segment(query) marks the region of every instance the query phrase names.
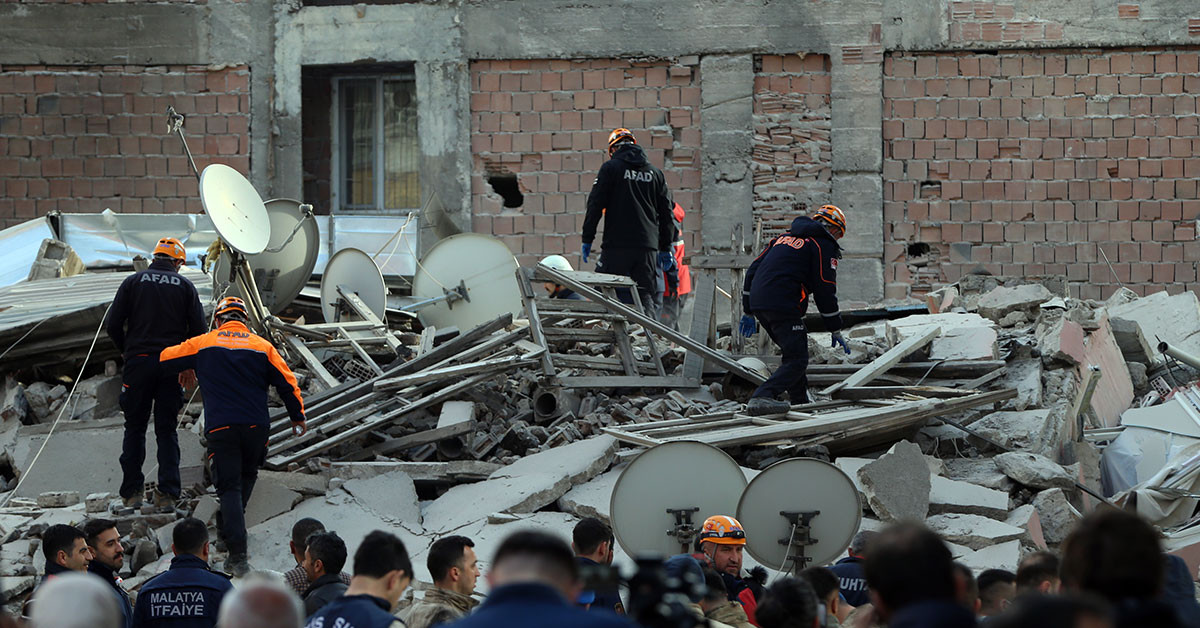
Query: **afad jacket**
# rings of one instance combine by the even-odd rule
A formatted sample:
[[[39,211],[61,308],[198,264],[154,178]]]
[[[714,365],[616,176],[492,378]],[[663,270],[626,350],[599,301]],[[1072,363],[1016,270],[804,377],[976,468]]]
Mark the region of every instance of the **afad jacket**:
[[[765,249],[746,271],[742,294],[744,311],[754,314],[762,312],[794,313],[801,317],[806,313],[810,295],[823,317],[826,329],[831,332],[839,331],[843,326],[836,293],[838,261],[842,251],[833,236],[818,222],[803,216],[795,219],[787,233],[772,239]]]

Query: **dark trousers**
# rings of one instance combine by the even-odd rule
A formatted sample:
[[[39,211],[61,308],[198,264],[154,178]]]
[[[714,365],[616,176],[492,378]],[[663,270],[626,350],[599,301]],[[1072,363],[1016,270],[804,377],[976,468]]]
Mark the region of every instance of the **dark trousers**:
[[[808,362],[807,332],[801,315],[784,312],[759,312],[755,315],[773,341],[780,347],[782,353],[781,364],[768,380],[758,387],[752,396],[780,399],[784,391],[788,393],[792,404],[808,403],[806,370]]]
[[[119,399],[125,418],[125,423],[122,453],[119,459],[123,475],[119,493],[124,499],[142,491],[145,479],[142,470],[146,454],[146,432],[152,411],[154,419],[154,430],[157,444],[158,488],[162,492],[178,498],[181,488],[180,470],[180,452],[177,432],[179,412],[183,404],[183,392],[178,382],[178,374],[161,369],[158,356],[137,356],[126,360],[123,371],[123,387]]]
[[[630,277],[636,283],[640,301],[646,314],[654,318],[656,314],[654,294],[661,294],[662,290],[658,285],[660,273],[656,266],[656,251],[652,249],[634,248],[618,248],[608,247],[603,250],[597,263],[596,272]],[[618,295],[624,303],[632,303],[632,297],[627,294],[623,295],[624,290],[619,290]]]
[[[211,464],[210,468],[220,504],[220,532],[231,554],[247,554],[247,535],[245,525],[245,508],[249,501],[256,481],[259,467],[265,462],[269,432],[269,425],[230,425],[210,430],[207,435],[207,445]]]

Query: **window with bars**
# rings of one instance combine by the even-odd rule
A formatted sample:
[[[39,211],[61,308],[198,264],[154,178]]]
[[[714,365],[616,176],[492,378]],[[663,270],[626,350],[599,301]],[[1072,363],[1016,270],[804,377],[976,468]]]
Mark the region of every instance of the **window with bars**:
[[[350,213],[403,212],[419,209],[421,202],[419,147],[417,132],[417,99],[413,75],[391,74],[383,76],[356,76],[333,79],[334,136],[332,174],[334,211]]]

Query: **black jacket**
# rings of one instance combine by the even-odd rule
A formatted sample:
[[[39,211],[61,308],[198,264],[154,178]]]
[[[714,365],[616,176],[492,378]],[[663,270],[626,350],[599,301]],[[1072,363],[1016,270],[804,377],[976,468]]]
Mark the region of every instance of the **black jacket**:
[[[172,559],[168,570],[157,575],[146,581],[141,588],[135,604],[133,626],[137,628],[169,627],[174,628],[210,628],[215,625],[219,608],[224,596],[233,588],[229,576],[210,570],[208,564],[198,556],[181,554]]]
[[[121,580],[115,571],[108,566],[93,558],[88,567],[88,572],[98,576],[112,587],[117,598],[123,618],[123,625],[127,628],[132,626],[132,620],[133,610],[130,598],[128,594],[120,584]]]
[[[857,607],[870,602],[863,567],[863,559],[855,556],[847,556],[829,568],[838,576],[840,591],[847,604]]]
[[[348,596],[344,595],[335,599],[315,613],[307,622],[307,626],[330,628],[337,626],[343,626],[357,628],[393,628],[405,625],[390,613],[390,605],[386,600],[366,594]]]
[[[605,220],[603,248],[639,248],[670,252],[674,228],[672,211],[674,204],[661,171],[649,163],[643,149],[635,144],[622,144],[601,168],[587,199],[586,215],[582,233],[582,242],[589,245],[594,241],[598,225],[602,216]]]
[[[931,600],[916,603],[904,607],[893,615],[887,625],[891,628],[973,628],[976,624],[976,619],[973,614],[952,600],[938,601]]]
[[[116,294],[106,321],[106,332],[126,359],[139,355],[157,356],[162,349],[206,332],[203,310],[195,286],[175,270],[172,262],[156,259],[147,269],[132,274],[123,281]]]
[[[801,317],[807,312],[809,294],[813,296],[828,331],[839,331],[843,325],[840,315],[836,292],[837,261],[841,256],[841,250],[836,240],[823,226],[810,218],[802,216],[794,220],[788,233],[772,239],[765,249],[746,271],[742,295],[744,312],[755,313],[767,311],[778,312],[793,312]]]
[[[339,573],[324,575],[312,582],[303,595],[306,616],[310,617],[326,605],[344,594],[348,587],[342,580]]]

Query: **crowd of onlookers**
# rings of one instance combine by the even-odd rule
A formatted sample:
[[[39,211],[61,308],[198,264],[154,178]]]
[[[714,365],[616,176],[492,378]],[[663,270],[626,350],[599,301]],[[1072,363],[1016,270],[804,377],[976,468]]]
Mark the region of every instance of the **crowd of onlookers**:
[[[188,517],[173,527],[170,568],[144,582],[136,594],[126,591],[120,576],[125,554],[115,521],[93,518],[80,527],[53,525],[45,530],[40,541],[47,571],[20,619],[0,616],[0,627],[73,628],[188,627],[256,628],[485,627],[498,626],[593,628],[688,626],[783,628],[867,627],[912,628],[1142,628],[1200,627],[1200,615],[1191,572],[1181,559],[1163,554],[1158,531],[1133,513],[1105,508],[1084,518],[1057,552],[1026,554],[1015,573],[992,568],[977,574],[955,561],[945,541],[920,524],[904,523],[856,535],[846,557],[829,567],[811,567],[767,583],[764,571],[742,574],[739,544],[697,544],[697,554],[680,554],[661,561],[639,561],[639,573],[624,582],[612,570],[615,539],[610,527],[595,518],[579,522],[570,542],[545,532],[521,530],[506,537],[492,556],[486,574],[489,594],[480,601],[475,592],[481,571],[471,538],[446,536],[431,545],[426,562],[433,583],[415,584],[410,556],[400,538],[379,530],[366,535],[351,558],[344,540],[312,518],[295,522],[288,546],[297,566],[286,573],[252,572],[238,582],[210,567],[210,533],[203,522]]]

